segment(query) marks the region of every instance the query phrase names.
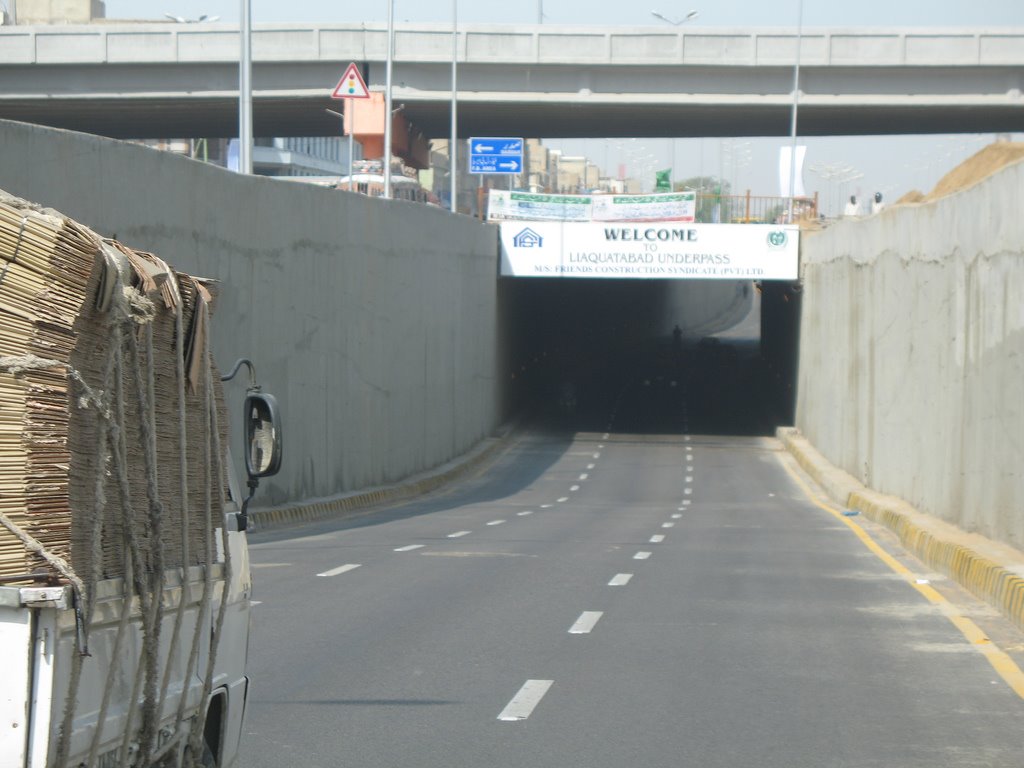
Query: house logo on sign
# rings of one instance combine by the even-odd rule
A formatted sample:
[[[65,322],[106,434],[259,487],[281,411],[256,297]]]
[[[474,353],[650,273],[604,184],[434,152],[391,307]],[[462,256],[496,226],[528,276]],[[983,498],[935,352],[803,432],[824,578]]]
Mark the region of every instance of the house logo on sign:
[[[536,232],[529,228],[525,228],[518,233],[513,237],[513,245],[517,248],[538,248],[543,246],[543,238]]]

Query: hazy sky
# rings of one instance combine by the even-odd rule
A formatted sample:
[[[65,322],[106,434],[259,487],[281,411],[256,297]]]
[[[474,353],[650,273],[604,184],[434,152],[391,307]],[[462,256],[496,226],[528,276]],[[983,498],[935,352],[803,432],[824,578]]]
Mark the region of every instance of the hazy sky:
[[[535,23],[542,7],[545,23],[560,24],[632,24],[662,24],[650,14],[651,8],[670,18],[679,19],[692,9],[700,14],[690,23],[699,26],[796,26],[798,9],[798,0],[682,0],[649,0],[642,4],[609,0],[459,0],[458,11],[460,21],[497,23]],[[808,26],[1005,26],[1024,24],[1024,4],[1017,0],[859,0],[844,3],[831,0],[804,0],[803,23]],[[251,0],[254,22],[325,22],[386,21],[388,0]],[[163,18],[165,12],[193,20],[201,15],[219,15],[223,21],[238,21],[242,0],[105,0],[108,18]],[[450,22],[452,0],[394,0],[396,22]]]
[[[913,188],[928,192],[946,171],[994,139],[991,134],[952,136],[821,137],[799,141],[808,146],[803,175],[808,192],[818,191],[826,210],[833,209],[852,192],[864,200],[879,190],[890,202]],[[800,0],[683,0],[650,0],[642,5],[608,0],[458,0],[460,23],[535,24],[542,9],[545,24],[586,25],[668,25],[651,14],[652,9],[672,19],[681,19],[692,9],[699,13],[687,26],[704,27],[796,27]],[[754,194],[778,194],[778,151],[789,139],[753,137],[723,140],[711,136],[705,139],[553,140],[544,142],[569,154],[583,154],[612,174],[623,161],[630,175],[653,174],[652,168],[672,168],[676,180],[698,175],[721,175],[740,191],[750,188]],[[851,0],[803,0],[803,27],[960,27],[987,28],[1024,27],[1024,0]],[[387,17],[388,0],[251,0],[254,24],[290,22],[385,22]],[[222,23],[238,23],[242,0],[106,0],[107,18],[164,19],[166,13],[192,20],[202,15],[219,16]],[[453,0],[394,0],[395,23],[414,22],[451,23]],[[823,178],[846,166],[852,179],[843,183]]]

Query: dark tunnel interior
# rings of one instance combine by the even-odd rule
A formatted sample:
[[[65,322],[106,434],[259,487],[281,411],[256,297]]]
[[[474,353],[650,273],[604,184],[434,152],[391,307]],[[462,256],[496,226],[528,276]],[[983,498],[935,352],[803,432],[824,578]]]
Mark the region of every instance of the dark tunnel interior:
[[[644,280],[505,278],[499,284],[504,362],[507,373],[505,400],[507,412],[535,429],[565,432],[604,432],[636,434],[680,434],[771,435],[778,426],[794,424],[800,304],[799,284],[787,282],[750,283],[750,312],[734,326],[705,335],[676,331],[666,306],[671,281]]]

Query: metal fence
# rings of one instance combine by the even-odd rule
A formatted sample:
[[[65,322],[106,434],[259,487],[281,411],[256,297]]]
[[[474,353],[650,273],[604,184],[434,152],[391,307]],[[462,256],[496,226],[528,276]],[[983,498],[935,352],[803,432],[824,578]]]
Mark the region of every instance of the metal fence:
[[[749,191],[744,195],[722,195],[702,193],[697,195],[696,221],[703,223],[785,223],[817,219],[819,215],[818,193],[811,197],[801,197],[753,196]]]

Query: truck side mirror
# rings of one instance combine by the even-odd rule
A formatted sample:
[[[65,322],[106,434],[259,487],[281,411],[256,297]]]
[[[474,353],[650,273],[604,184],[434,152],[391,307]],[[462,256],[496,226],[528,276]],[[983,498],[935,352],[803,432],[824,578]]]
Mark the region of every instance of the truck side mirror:
[[[247,472],[250,478],[258,478],[272,476],[279,471],[283,452],[280,420],[276,400],[272,395],[258,392],[251,392],[246,396],[244,417],[246,448],[245,458]]]

